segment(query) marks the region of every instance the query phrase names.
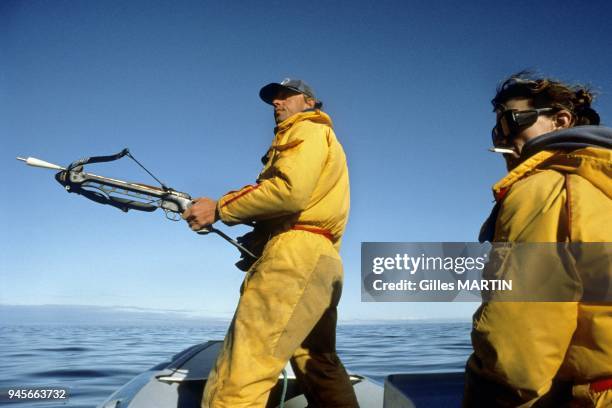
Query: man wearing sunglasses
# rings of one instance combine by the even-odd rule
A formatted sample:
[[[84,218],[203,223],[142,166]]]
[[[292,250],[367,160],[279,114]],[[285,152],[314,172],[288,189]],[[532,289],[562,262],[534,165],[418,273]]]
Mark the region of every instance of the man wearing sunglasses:
[[[498,89],[493,102],[497,122],[492,133],[494,150],[504,155],[509,173],[492,188],[497,203],[481,231],[480,241],[524,243],[582,243],[608,243],[612,243],[612,129],[599,126],[599,116],[591,107],[592,95],[587,89],[546,78],[532,78],[524,72],[510,77]],[[483,303],[474,316],[472,339],[474,351],[467,364],[464,406],[469,407],[546,407],[569,406],[597,407],[612,406],[612,292],[606,288],[588,288],[586,282],[577,282],[583,291],[575,302],[550,299],[521,299],[515,302],[492,301]],[[521,282],[530,279],[536,272],[544,274],[544,281],[556,289],[568,276],[584,272],[597,275],[594,280],[612,286],[612,244],[606,244],[602,252],[588,264],[583,253],[568,251],[572,270],[553,268],[551,258],[530,258],[521,262],[501,262],[497,274]],[[588,289],[598,289],[599,304],[584,299]]]

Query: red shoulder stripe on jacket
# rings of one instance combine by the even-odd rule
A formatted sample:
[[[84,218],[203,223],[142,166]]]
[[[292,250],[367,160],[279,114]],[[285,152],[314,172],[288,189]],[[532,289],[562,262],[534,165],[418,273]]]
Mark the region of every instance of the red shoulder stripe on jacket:
[[[248,193],[253,191],[259,187],[259,183],[255,185],[249,186],[251,188],[246,188],[241,192],[228,200],[221,205],[222,208],[228,205],[232,202],[242,197]]]

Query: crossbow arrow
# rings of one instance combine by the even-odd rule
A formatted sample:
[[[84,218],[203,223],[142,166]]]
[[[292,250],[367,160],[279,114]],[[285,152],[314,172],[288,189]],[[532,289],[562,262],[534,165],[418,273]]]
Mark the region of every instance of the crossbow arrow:
[[[137,160],[127,148],[114,155],[88,157],[73,162],[65,168],[33,157],[23,158],[17,156],[17,159],[31,166],[56,170],[60,170],[54,177],[69,193],[75,193],[101,204],[111,205],[125,212],[132,210],[151,212],[161,208],[165,213],[167,218],[173,221],[180,221],[180,215],[192,205],[193,201],[189,194],[177,191],[168,187],[158,179]],[[88,164],[115,161],[125,156],[131,158],[160,184],[161,188],[139,183],[134,183],[83,172],[84,165]],[[202,235],[210,233],[215,233],[236,247],[245,255],[257,259],[255,255],[235,240],[216,228],[209,226],[195,232]]]

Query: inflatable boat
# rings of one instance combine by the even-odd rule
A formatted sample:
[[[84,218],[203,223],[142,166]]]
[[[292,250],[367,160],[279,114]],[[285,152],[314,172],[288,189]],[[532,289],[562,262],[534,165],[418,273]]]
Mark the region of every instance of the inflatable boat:
[[[168,362],[162,363],[138,375],[114,393],[105,401],[100,404],[97,408],[199,408],[202,395],[207,376],[213,365],[222,343],[221,341],[209,341],[191,347],[177,354]],[[349,374],[353,385],[361,408],[399,408],[460,407],[463,388],[463,373],[445,373],[443,374],[395,374],[387,377],[384,386],[364,376]],[[300,390],[290,365],[286,365],[286,377],[281,375],[278,382],[271,392],[267,407],[303,408],[307,407],[306,399]]]

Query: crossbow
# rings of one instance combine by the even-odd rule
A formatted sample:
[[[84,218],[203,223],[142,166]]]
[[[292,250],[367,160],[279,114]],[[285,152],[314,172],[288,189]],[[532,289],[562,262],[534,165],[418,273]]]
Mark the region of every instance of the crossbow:
[[[16,157],[30,166],[58,170],[54,178],[70,193],[76,193],[98,203],[112,206],[126,212],[132,210],[152,212],[160,208],[165,212],[167,218],[173,221],[179,221],[181,214],[189,208],[193,202],[189,194],[177,191],[168,187],[143,166],[126,148],[114,155],[87,157],[73,162],[65,168],[33,157],[24,158]],[[126,156],[132,159],[159,183],[162,187],[157,187],[139,183],[128,182],[84,172],[83,169],[86,164],[98,163],[114,161]],[[236,247],[245,255],[253,258],[257,258],[253,253],[223,232],[211,226],[209,226],[195,232],[202,235],[210,233],[215,233]]]

